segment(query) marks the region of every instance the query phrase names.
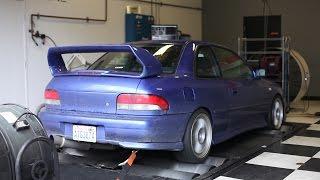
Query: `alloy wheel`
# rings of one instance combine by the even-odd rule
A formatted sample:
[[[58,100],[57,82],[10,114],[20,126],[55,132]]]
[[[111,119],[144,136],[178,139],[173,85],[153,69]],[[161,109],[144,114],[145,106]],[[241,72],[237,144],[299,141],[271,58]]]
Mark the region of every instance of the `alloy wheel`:
[[[202,158],[206,156],[208,153],[210,149],[212,141],[212,128],[211,124],[210,119],[206,114],[199,114],[196,118],[192,125],[191,132],[191,146],[195,154],[198,158]]]
[[[274,103],[272,111],[273,124],[276,129],[279,129],[281,126],[283,121],[284,115],[284,110],[282,102],[280,99],[276,99],[274,102]]]

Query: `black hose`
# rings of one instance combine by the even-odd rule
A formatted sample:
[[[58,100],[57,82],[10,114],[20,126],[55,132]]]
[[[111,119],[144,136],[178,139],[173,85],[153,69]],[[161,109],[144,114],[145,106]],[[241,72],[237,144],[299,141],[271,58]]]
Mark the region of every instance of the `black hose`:
[[[51,36],[46,35],[45,37],[51,41],[56,48],[57,46],[56,42],[50,37]]]
[[[41,104],[36,108],[35,113],[38,117],[39,115],[39,114],[41,111],[45,106],[45,104],[43,103]]]

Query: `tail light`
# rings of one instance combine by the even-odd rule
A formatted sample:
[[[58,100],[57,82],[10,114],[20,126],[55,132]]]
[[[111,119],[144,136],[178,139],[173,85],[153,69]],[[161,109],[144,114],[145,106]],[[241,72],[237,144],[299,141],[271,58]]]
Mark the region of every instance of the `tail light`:
[[[56,90],[50,89],[46,89],[44,94],[45,98],[46,105],[47,104],[56,105],[60,105],[60,98],[59,94]]]
[[[120,94],[117,98],[117,109],[120,110],[161,110],[165,111],[169,109],[169,105],[167,101],[162,97],[156,95],[136,94]]]

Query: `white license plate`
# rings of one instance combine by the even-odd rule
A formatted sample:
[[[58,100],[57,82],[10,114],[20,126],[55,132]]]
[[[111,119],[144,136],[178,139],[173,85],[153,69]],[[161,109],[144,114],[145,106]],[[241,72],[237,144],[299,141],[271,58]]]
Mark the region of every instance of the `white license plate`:
[[[73,125],[73,140],[78,141],[89,142],[96,143],[96,127],[92,126],[77,125]]]

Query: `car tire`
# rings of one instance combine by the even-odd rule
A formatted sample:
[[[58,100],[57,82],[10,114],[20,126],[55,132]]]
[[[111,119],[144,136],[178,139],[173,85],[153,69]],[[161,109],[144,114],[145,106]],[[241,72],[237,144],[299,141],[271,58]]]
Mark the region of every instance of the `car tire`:
[[[212,142],[212,128],[210,115],[205,110],[201,109],[193,113],[189,120],[185,133],[183,141],[184,148],[181,152],[176,152],[176,158],[180,161],[192,163],[199,163],[205,160],[207,157],[210,151]]]
[[[273,100],[272,103],[271,108],[269,112],[267,122],[269,130],[270,129],[275,130],[279,130],[284,122],[285,122],[286,116],[284,104],[282,99],[280,96],[276,96]]]

